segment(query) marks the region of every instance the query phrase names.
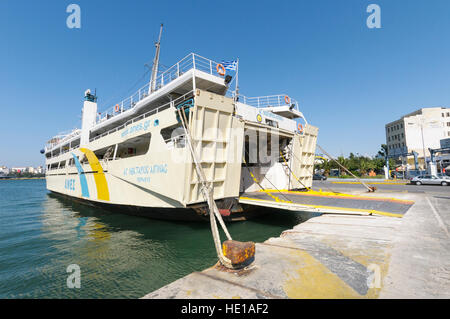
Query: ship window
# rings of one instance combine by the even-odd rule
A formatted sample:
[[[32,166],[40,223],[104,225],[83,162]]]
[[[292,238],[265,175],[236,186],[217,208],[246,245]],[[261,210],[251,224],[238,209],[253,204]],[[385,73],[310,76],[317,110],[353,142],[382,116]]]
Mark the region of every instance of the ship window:
[[[272,127],[278,128],[278,122],[274,121],[275,120],[266,119],[265,121],[267,125],[271,126]]]
[[[50,165],[50,170],[53,170],[58,168],[58,163],[54,163]]]
[[[94,152],[96,156],[99,160],[104,159],[111,160],[113,157],[115,146],[115,144],[95,151]]]
[[[180,124],[177,124],[172,126],[161,129],[160,133],[167,146],[170,148],[174,147],[179,148],[184,148],[185,146],[185,134],[184,130]]]
[[[64,144],[66,145],[62,146],[62,153],[66,153],[69,149],[69,147],[70,149],[69,144]]]
[[[66,162],[67,161],[62,161],[59,163],[59,168],[62,169],[60,168],[65,168]]]
[[[141,135],[127,140],[123,142],[118,144],[118,146],[116,158],[127,158],[135,156],[143,155],[147,153],[149,149],[151,138],[151,133],[146,133],[148,134]],[[104,152],[106,152],[108,148],[103,148]]]
[[[89,162],[87,157],[83,152],[80,157],[78,157],[80,163],[83,164],[87,164]]]
[[[79,147],[80,143],[80,139],[78,139],[74,140],[73,142],[71,142],[70,146],[71,144],[71,148],[75,148]]]
[[[73,166],[74,164],[74,160],[75,159],[71,158],[68,160],[68,164],[66,165],[70,166]]]

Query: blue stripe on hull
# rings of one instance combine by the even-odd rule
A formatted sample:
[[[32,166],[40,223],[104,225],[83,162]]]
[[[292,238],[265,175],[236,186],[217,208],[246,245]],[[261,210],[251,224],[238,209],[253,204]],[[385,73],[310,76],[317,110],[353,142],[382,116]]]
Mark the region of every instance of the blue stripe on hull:
[[[73,152],[72,154],[76,167],[78,171],[78,174],[80,178],[80,181],[82,193],[82,197],[86,197],[88,198],[90,197],[86,178],[84,171],[77,157]]]

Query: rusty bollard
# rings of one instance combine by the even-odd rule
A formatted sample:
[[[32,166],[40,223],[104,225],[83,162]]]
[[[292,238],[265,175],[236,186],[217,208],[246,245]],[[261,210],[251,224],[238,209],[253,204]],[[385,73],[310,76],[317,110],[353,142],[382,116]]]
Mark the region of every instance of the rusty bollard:
[[[249,265],[254,261],[255,255],[255,242],[242,242],[231,240],[227,240],[223,242],[222,248],[224,256],[231,260],[233,268],[238,269],[243,268]]]

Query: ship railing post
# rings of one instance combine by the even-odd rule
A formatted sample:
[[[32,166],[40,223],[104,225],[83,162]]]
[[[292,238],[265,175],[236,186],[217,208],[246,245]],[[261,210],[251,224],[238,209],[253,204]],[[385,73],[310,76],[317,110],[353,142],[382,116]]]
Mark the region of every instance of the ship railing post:
[[[179,61],[178,63],[177,61],[177,77],[181,76],[180,75]]]
[[[113,158],[114,161],[116,158],[118,146],[118,144],[115,144],[115,148]]]
[[[193,62],[193,91],[195,95],[196,86],[195,75],[196,64],[195,63],[195,54],[192,54]]]
[[[210,60],[210,73],[212,76],[212,60]]]

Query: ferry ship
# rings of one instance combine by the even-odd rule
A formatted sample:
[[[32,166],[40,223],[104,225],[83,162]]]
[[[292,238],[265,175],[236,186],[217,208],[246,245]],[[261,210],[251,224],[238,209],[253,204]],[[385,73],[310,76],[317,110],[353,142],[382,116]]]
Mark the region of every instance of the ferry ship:
[[[297,101],[286,94],[252,97],[247,97],[229,87],[237,75],[224,67],[224,63],[217,62],[194,53],[188,55],[163,72],[158,74],[159,46],[150,81],[131,96],[100,113],[97,109],[97,96],[89,90],[85,92],[81,124],[81,128],[51,138],[42,151],[45,155],[47,189],[53,193],[89,204],[154,218],[188,220],[207,217],[212,199],[225,220],[237,220],[246,218],[251,210],[249,205],[239,202],[245,193],[263,191],[270,189],[304,189],[311,187],[318,128],[307,123]],[[211,198],[207,198],[205,188],[209,189]]]

